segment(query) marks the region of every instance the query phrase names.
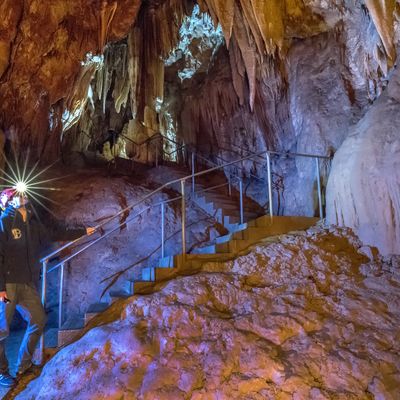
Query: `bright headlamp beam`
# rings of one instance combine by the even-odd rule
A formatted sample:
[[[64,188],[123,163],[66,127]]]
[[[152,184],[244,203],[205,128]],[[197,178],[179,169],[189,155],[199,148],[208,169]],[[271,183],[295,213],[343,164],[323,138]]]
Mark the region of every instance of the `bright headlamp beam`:
[[[15,189],[16,189],[18,193],[23,194],[26,192],[27,192],[28,188],[27,184],[24,182],[20,181],[16,183]]]

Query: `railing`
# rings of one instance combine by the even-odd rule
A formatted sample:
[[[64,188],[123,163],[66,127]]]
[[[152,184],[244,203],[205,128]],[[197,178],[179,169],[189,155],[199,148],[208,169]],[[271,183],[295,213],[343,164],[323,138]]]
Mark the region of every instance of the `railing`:
[[[146,151],[146,162],[149,162],[149,146],[156,142],[155,151],[155,165],[158,166],[159,158],[159,146],[157,142],[167,141],[177,147],[171,152],[167,152],[162,147],[162,155],[172,156],[173,154],[185,149],[186,145],[175,141],[172,139],[165,136],[160,133],[156,133],[153,135],[140,142],[138,142],[121,133],[119,134],[115,133],[113,137],[113,147],[115,146],[118,138],[123,138],[134,146],[136,154],[142,154],[142,149],[145,145]],[[115,151],[111,147],[109,147],[114,160],[118,156]],[[133,163],[135,160],[135,156],[129,158]]]
[[[272,151],[265,151],[249,155],[236,160],[219,165],[198,154],[197,157],[215,165],[203,171],[195,172],[195,159],[196,155],[192,151],[191,166],[191,174],[179,179],[173,180],[161,186],[145,196],[135,203],[126,207],[100,224],[95,227],[95,232],[101,232],[103,227],[116,219],[120,216],[134,209],[165,189],[179,183],[180,185],[181,195],[177,197],[166,201],[158,202],[145,208],[126,220],[118,224],[97,238],[87,243],[81,243],[84,238],[88,238],[88,235],[84,235],[77,239],[67,243],[42,259],[42,278],[41,299],[44,306],[46,302],[47,280],[47,274],[60,268],[58,324],[60,329],[63,322],[63,301],[64,271],[66,263],[104,239],[108,237],[122,226],[130,222],[145,212],[160,206],[161,208],[161,256],[165,257],[165,205],[173,201],[181,200],[181,211],[182,215],[181,222],[182,248],[182,254],[186,255],[186,203],[187,195],[185,186],[187,181],[191,181],[192,191],[194,194],[195,190],[196,178],[236,165],[248,160],[255,161],[261,159],[267,162],[268,193],[269,201],[269,215],[274,216],[273,206],[271,155],[303,157],[314,158],[316,163],[316,173],[318,193],[319,209],[320,217],[323,218],[322,197],[322,191],[320,181],[320,167],[319,161],[322,159],[330,159],[330,157],[309,154],[295,153],[284,153]],[[244,223],[243,202],[243,186],[241,177],[234,177],[239,179],[239,192],[240,222]],[[49,269],[49,261],[60,255],[61,252],[72,247],[72,254],[53,265]],[[228,182],[223,185],[216,186],[212,188],[228,185],[231,186],[231,178],[227,177]],[[43,351],[44,342],[42,336],[41,343],[41,347]],[[77,251],[74,246],[83,246]]]

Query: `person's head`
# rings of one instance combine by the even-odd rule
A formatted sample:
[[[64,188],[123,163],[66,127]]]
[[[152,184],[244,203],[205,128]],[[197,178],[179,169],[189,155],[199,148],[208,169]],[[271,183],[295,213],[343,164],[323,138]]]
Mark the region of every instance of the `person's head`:
[[[25,206],[28,202],[28,198],[22,193],[17,192],[17,190],[13,188],[9,188],[4,190],[3,190],[0,195],[0,203],[2,208],[4,209],[8,206],[10,205],[15,208],[20,208]]]

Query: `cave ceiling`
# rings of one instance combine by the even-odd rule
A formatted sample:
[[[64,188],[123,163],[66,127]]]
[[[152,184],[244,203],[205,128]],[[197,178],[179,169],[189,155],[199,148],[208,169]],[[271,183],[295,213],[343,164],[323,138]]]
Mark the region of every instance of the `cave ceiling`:
[[[58,152],[63,126],[62,116],[67,112],[71,114],[87,100],[88,87],[97,72],[96,90],[100,99],[112,86],[116,109],[129,106],[133,119],[138,119],[153,130],[157,130],[159,107],[164,98],[164,82],[165,62],[179,41],[179,32],[183,19],[192,13],[195,2],[188,0],[78,0],[74,1],[54,0],[43,2],[36,0],[3,0],[0,5],[0,127],[18,149],[30,148],[39,156],[51,157]],[[197,0],[200,10],[209,14],[214,24],[222,29],[231,70],[231,79],[236,98],[228,101],[241,105],[246,104],[252,112],[262,113],[262,107],[257,103],[257,86],[266,75],[277,74],[283,86],[287,78],[284,73],[287,56],[292,43],[326,33],[342,30],[360,10],[367,15],[374,29],[370,29],[371,40],[367,37],[372,50],[366,53],[366,63],[376,64],[374,71],[384,76],[395,63],[396,57],[398,1],[394,0],[368,0],[357,2],[345,0]],[[118,82],[110,83],[107,71],[101,74],[93,57],[102,55],[109,63],[118,61],[121,75]],[[111,43],[120,43],[117,54],[108,50]]]

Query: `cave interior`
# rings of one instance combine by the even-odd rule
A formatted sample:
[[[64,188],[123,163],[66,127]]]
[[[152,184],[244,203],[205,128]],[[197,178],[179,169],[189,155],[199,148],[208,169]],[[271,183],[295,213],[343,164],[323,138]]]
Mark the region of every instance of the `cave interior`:
[[[54,240],[43,249],[35,278],[48,318],[43,344],[35,355],[45,368],[19,383],[11,396],[23,399],[123,399],[245,399],[396,399],[400,392],[399,327],[400,275],[400,74],[396,64],[400,40],[400,2],[396,0],[128,0],[52,0],[48,5],[36,0],[2,0],[0,7],[0,169],[2,189],[12,187],[28,196],[33,210],[46,231],[54,224],[67,231],[90,226],[91,233],[70,241]],[[25,323],[17,314],[13,321],[9,353],[17,350]],[[66,378],[60,369],[70,366],[79,372]],[[117,373],[105,360],[110,354],[120,367]],[[308,359],[303,366],[290,352]],[[86,374],[91,385],[77,383]],[[209,344],[215,339],[222,345]]]

